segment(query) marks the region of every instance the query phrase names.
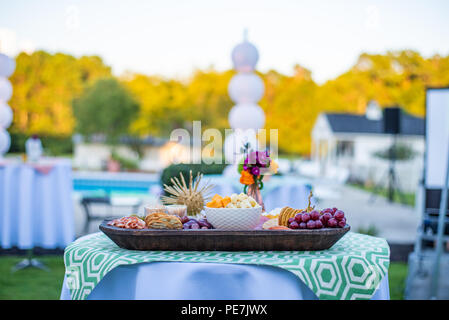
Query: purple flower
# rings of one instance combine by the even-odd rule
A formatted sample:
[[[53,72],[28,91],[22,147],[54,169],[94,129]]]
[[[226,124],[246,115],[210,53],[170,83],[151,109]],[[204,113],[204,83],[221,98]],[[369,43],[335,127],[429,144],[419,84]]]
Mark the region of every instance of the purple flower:
[[[251,173],[256,176],[258,176],[260,173],[260,169],[258,167],[255,167],[251,168]]]
[[[257,164],[257,152],[251,152],[248,156],[248,158],[247,156],[248,162],[246,163],[253,164]]]
[[[243,165],[243,170],[247,171],[248,169],[248,165],[246,164]]]
[[[266,153],[267,152],[260,152],[258,155],[258,161],[262,167],[267,167],[270,161],[269,155],[268,157]]]

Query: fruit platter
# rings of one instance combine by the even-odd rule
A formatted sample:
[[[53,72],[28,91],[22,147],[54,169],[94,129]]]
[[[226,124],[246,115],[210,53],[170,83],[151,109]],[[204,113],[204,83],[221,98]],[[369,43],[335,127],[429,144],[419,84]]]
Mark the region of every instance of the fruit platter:
[[[204,251],[251,251],[255,250],[290,251],[308,251],[325,250],[331,247],[350,230],[344,211],[333,208],[317,209],[311,205],[311,193],[307,208],[298,209],[285,207],[265,213],[255,199],[243,193],[226,196],[215,195],[202,209],[200,214],[193,215],[189,214],[188,205],[158,205],[145,207],[145,216],[133,215],[112,220],[104,220],[98,228],[120,247],[131,250]]]

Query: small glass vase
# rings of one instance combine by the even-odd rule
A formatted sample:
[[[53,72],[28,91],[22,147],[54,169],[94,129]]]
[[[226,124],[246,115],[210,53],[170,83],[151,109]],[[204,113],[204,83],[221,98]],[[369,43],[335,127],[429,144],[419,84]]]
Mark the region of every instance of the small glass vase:
[[[252,197],[262,208],[262,212],[265,212],[265,209],[259,186],[259,184],[255,183],[250,185],[249,185],[247,189],[247,195]]]

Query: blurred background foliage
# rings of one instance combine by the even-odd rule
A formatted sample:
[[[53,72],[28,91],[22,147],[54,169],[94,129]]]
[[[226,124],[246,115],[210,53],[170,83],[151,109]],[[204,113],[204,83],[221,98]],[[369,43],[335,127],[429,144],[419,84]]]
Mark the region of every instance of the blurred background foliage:
[[[170,186],[174,184],[170,181],[174,177],[180,178],[180,174],[182,174],[187,184],[190,178],[190,171],[192,171],[193,178],[195,179],[198,173],[206,175],[222,174],[227,164],[206,164],[202,163],[200,164],[173,164],[168,166],[163,170],[161,174],[160,181],[161,187],[165,184]],[[165,191],[163,192],[167,195]]]
[[[98,79],[92,86],[88,87],[80,97],[73,100],[73,112],[76,119],[76,131],[86,136],[97,134],[103,134],[108,142],[112,144],[117,143],[120,137],[129,133],[129,128],[132,121],[136,119],[137,114],[139,111],[139,105],[126,88],[118,80],[111,78],[106,79]]]
[[[14,89],[13,97],[10,104],[14,112],[14,121],[10,130],[13,134],[29,136],[34,133],[50,138],[64,139],[76,132],[91,133],[96,130],[111,138],[126,131],[130,135],[167,137],[174,128],[183,127],[189,129],[192,125],[192,120],[201,120],[203,128],[228,128],[227,115],[233,104],[227,93],[227,86],[235,71],[197,70],[188,79],[169,79],[159,76],[127,73],[119,77],[113,76],[110,68],[98,56],[85,56],[78,58],[62,53],[51,54],[43,51],[38,51],[31,54],[21,53],[16,58],[17,68],[11,79]],[[400,104],[409,113],[420,116],[424,115],[425,87],[430,86],[449,86],[449,56],[436,55],[426,58],[414,51],[405,50],[378,54],[361,54],[354,66],[336,78],[320,85],[315,82],[310,71],[298,65],[294,66],[293,75],[284,75],[273,70],[258,74],[263,78],[266,88],[264,97],[259,103],[266,113],[266,128],[279,129],[279,151],[284,154],[295,154],[308,155],[310,151],[310,133],[316,118],[320,112],[340,112],[363,113],[369,100],[377,100],[381,106]],[[119,104],[126,112],[117,111]]]
[[[72,100],[80,95],[87,86],[93,84],[97,79],[111,76],[111,68],[104,65],[100,57],[82,57],[78,59],[72,56],[60,53],[52,54],[42,51],[37,51],[30,55],[21,52],[16,58],[16,69],[10,80],[13,85],[13,97],[9,103],[14,112],[14,120],[11,130],[29,135],[34,133],[49,136],[70,136],[73,132],[76,125],[71,106]]]
[[[406,144],[401,143],[397,143],[392,146],[388,147],[387,149],[378,151],[374,153],[374,157],[375,156],[381,159],[388,160],[402,161],[406,160],[410,160],[414,158],[417,154],[417,152],[410,146]]]

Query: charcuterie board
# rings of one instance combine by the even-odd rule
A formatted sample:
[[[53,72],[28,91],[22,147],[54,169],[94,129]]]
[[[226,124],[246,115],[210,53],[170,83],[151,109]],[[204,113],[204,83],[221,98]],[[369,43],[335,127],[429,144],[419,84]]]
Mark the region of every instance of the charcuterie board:
[[[169,230],[153,229],[126,229],[108,225],[109,220],[104,220],[98,228],[121,248],[132,250],[138,250],[191,251],[316,251],[329,249],[350,230],[349,224],[342,228],[332,228],[293,230],[244,230],[234,231],[230,230],[210,229]]]

